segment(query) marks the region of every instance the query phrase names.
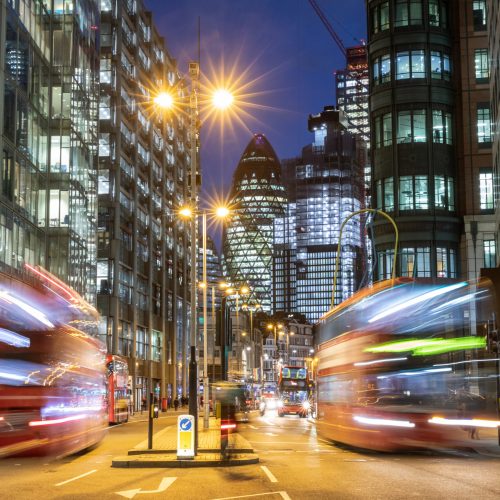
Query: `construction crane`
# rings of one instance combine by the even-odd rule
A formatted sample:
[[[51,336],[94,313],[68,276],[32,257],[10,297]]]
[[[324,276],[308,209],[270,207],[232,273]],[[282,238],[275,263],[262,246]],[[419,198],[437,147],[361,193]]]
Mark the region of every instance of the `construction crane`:
[[[348,58],[349,51],[355,50],[355,48],[346,48],[341,39],[334,29],[329,21],[315,0],[307,0],[322,22],[345,58],[346,62],[346,66],[349,70],[349,56]],[[358,124],[354,123],[346,113],[346,118],[350,126],[369,143],[369,133]],[[360,77],[356,78],[356,87],[363,90],[368,96],[369,87],[361,81],[361,75],[366,71],[366,67],[364,72],[362,69],[359,73]],[[348,100],[350,105],[356,107],[359,111],[364,112],[363,106],[358,102],[356,97],[352,97]],[[367,63],[362,65],[367,67]]]
[[[315,0],[308,0],[310,4],[330,34],[344,56],[347,57],[347,51],[342,41],[328,20]]]

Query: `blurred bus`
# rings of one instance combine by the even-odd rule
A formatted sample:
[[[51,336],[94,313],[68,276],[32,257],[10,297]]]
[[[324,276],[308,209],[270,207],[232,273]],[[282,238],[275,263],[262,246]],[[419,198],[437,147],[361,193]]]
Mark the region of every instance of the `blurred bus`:
[[[61,456],[85,449],[97,443],[104,436],[108,423],[108,415],[106,403],[106,383],[105,350],[102,343],[82,330],[95,333],[99,316],[96,310],[67,285],[40,267],[26,265],[26,271],[31,277],[30,284],[12,279],[0,273],[0,457],[24,455],[52,455]]]
[[[308,376],[306,368],[287,366],[282,366],[280,370],[278,385],[278,416],[283,417],[286,415],[298,415],[304,419],[308,414],[310,409]]]
[[[14,331],[1,325],[0,330],[0,457],[15,455],[66,455],[89,447],[99,442],[104,435],[107,424],[105,372],[105,353],[100,342],[69,326],[55,327],[45,331]]]
[[[494,291],[490,281],[459,282],[438,285],[400,277],[394,281],[380,282],[357,293],[322,317],[318,326],[319,337],[317,379],[317,428],[320,435],[328,439],[364,448],[389,451],[433,447],[464,447],[478,429],[494,437],[500,424],[497,412],[498,384],[498,356],[488,341],[497,333]]]
[[[128,367],[127,360],[117,355],[107,354],[106,359],[107,385],[109,423],[112,424],[127,422],[129,415],[128,377]]]

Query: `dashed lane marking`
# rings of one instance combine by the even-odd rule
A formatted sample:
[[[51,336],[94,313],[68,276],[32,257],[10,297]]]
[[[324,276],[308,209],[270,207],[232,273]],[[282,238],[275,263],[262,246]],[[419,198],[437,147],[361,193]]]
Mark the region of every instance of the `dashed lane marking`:
[[[277,483],[278,481],[277,479],[266,466],[261,466],[262,469],[272,483]]]
[[[90,471],[75,477],[59,483],[55,484],[55,486],[61,486],[73,481],[80,479],[96,472],[97,472],[97,469],[95,469]]]
[[[288,495],[286,491],[276,491],[272,492],[267,492],[263,493],[253,494],[238,496],[228,497],[213,499],[211,500],[229,500],[245,498],[251,498],[274,495],[279,495],[285,500],[291,500],[290,496]]]

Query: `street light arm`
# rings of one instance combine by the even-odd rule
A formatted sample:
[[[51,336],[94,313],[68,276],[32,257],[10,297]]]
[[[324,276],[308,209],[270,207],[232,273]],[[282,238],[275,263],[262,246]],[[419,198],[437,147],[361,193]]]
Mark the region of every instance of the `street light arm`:
[[[343,222],[341,226],[337,248],[337,253],[335,263],[333,286],[331,304],[332,309],[335,305],[335,294],[337,282],[338,264],[339,266],[341,241],[343,230],[347,222],[353,217],[360,214],[369,212],[370,213],[381,214],[393,225],[395,232],[394,261],[393,259],[392,279],[393,283],[396,277],[396,271],[397,267],[396,265],[399,234],[397,226],[393,218],[383,211],[378,209],[365,208],[351,213]]]

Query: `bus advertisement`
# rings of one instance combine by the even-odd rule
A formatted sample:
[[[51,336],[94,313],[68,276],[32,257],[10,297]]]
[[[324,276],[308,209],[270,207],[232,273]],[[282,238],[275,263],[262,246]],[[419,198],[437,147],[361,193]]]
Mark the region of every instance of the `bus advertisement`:
[[[307,369],[300,367],[281,366],[278,384],[278,416],[283,417],[286,415],[298,415],[302,418],[306,418],[310,410],[309,393],[309,386]]]

